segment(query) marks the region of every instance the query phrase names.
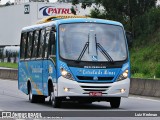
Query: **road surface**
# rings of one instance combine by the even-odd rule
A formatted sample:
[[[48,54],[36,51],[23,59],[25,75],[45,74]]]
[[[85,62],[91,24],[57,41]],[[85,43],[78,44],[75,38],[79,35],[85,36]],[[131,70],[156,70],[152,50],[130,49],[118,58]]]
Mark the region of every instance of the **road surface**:
[[[121,105],[119,109],[113,109],[111,108],[109,103],[107,102],[95,102],[91,104],[81,104],[70,102],[66,102],[62,103],[62,107],[60,108],[53,108],[49,103],[47,98],[46,101],[46,102],[42,104],[38,103],[30,103],[28,100],[28,96],[18,90],[18,82],[14,80],[4,80],[0,79],[0,111],[72,111],[70,112],[77,111],[86,111],[95,113],[99,111],[106,113],[112,111],[112,112],[115,111],[115,112],[120,111],[118,112],[123,111],[127,113],[125,114],[129,114],[125,111],[134,111],[136,115],[137,113],[138,115],[139,111],[144,111],[148,113],[151,111],[160,111],[160,98],[156,98],[146,97],[136,96],[130,95],[129,98],[122,98],[121,103]],[[144,118],[143,116],[143,120],[156,119],[156,120],[160,119],[158,117],[154,118]],[[116,119],[124,119],[120,117],[115,117],[117,118],[112,118],[109,120]],[[78,118],[76,117],[77,120],[82,119],[84,118],[82,117]],[[140,117],[138,117],[134,118],[132,118],[129,120],[136,119]],[[99,118],[97,119],[106,119],[103,117]],[[93,120],[97,118],[95,117],[91,119]],[[65,119],[69,119],[67,116]],[[93,115],[89,116],[92,117],[92,116]],[[89,119],[89,117],[86,118]],[[126,119],[128,118],[126,117],[125,117]],[[142,119],[142,117],[139,118]]]

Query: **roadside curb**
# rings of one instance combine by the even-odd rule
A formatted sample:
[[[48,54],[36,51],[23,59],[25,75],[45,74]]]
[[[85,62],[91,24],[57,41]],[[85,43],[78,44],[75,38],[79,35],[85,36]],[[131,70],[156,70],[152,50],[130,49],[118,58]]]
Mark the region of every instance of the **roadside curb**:
[[[138,95],[147,96],[156,97],[160,97],[160,80],[150,79],[144,79],[136,78],[132,78],[131,81],[130,90],[130,94]]]
[[[17,80],[18,78],[18,70],[16,69],[0,69],[0,78],[6,79],[10,79]]]

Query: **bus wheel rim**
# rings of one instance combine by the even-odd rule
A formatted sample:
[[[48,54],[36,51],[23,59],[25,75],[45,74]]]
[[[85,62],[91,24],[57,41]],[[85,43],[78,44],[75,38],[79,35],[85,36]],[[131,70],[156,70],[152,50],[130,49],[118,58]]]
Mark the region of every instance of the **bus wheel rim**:
[[[30,88],[29,99],[30,100],[32,100],[32,90]]]

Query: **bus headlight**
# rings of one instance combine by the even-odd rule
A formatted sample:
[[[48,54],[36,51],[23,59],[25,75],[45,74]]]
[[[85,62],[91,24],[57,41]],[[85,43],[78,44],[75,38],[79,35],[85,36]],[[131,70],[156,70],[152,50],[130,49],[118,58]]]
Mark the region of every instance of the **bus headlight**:
[[[128,76],[128,72],[129,72],[127,68],[118,78],[117,81],[120,81],[126,79]]]
[[[61,68],[60,71],[61,71],[61,75],[65,78],[72,80],[74,80],[74,79],[71,73],[67,71],[63,68]]]

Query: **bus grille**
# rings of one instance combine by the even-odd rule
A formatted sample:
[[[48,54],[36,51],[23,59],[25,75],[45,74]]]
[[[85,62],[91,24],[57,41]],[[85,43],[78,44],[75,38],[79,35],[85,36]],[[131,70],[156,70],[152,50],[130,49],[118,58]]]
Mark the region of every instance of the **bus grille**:
[[[98,81],[109,81],[113,80],[114,77],[97,77],[98,79]],[[76,77],[80,80],[95,80],[93,78],[95,77],[82,76],[78,76]]]
[[[92,91],[96,91],[99,92],[97,91],[103,92],[109,89],[110,86],[81,86],[81,88],[85,91],[89,91],[87,92]]]

